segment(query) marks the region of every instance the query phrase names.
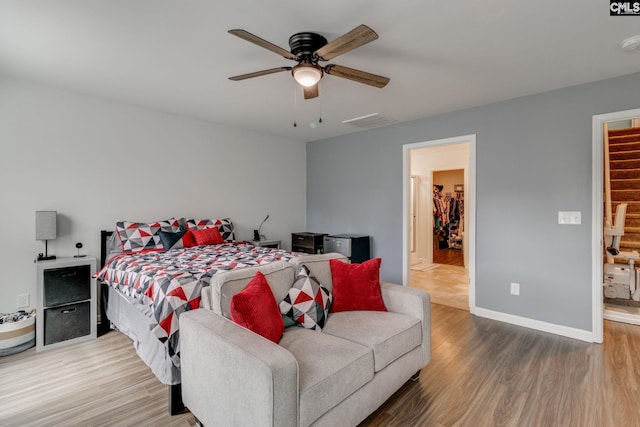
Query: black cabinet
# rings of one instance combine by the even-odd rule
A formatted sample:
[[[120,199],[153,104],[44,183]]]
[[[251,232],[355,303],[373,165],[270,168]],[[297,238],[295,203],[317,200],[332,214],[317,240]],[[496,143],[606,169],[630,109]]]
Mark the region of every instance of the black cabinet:
[[[96,262],[94,258],[59,258],[55,260],[37,262],[38,270],[38,311],[36,323],[36,346],[37,352],[45,348],[68,344],[87,339],[96,338],[96,286],[93,277],[96,271]]]
[[[297,252],[301,252],[305,253],[314,254],[324,253],[323,244],[323,238],[328,234],[324,233],[299,232],[297,233],[292,233],[292,251]]]
[[[76,338],[90,335],[91,331],[90,310],[90,301],[87,301],[78,303],[62,305],[44,309],[44,346],[49,345]]]
[[[345,255],[351,263],[361,263],[370,259],[370,236],[347,234],[337,234],[324,237],[324,247],[326,252],[336,252]]]
[[[80,300],[86,300],[91,298],[91,274],[89,265],[74,266],[48,269],[44,270],[44,296],[43,307],[49,307],[69,303]]]

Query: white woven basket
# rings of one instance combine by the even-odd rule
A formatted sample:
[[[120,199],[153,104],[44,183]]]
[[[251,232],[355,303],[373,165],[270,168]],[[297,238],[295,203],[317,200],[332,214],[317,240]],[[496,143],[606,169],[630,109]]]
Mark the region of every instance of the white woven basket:
[[[14,354],[35,346],[35,326],[36,316],[33,315],[19,321],[15,322],[0,324],[0,356],[4,356]]]

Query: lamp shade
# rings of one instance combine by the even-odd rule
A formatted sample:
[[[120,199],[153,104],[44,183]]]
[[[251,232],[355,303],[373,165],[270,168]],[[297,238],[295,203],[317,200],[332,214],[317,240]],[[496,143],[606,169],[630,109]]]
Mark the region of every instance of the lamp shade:
[[[311,64],[301,63],[293,68],[292,73],[294,78],[297,82],[303,86],[309,87],[313,86],[319,82],[323,75],[322,70],[318,67]]]
[[[56,239],[57,233],[57,211],[36,211],[36,240],[51,240]]]

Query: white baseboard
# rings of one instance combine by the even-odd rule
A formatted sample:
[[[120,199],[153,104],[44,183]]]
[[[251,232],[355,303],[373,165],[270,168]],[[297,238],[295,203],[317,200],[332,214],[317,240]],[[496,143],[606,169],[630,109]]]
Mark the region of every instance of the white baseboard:
[[[631,324],[636,325],[640,325],[640,317],[638,312],[640,311],[636,308],[628,308],[628,310],[621,309],[615,310],[610,309],[605,305],[604,315],[604,319],[619,322]]]
[[[592,331],[588,331],[549,323],[513,315],[476,307],[474,314],[480,317],[486,318],[520,326],[544,332],[550,333],[575,339],[588,342],[595,342]]]

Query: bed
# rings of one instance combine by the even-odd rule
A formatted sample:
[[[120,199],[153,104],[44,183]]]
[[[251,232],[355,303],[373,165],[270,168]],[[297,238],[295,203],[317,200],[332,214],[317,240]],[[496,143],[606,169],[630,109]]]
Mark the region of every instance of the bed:
[[[115,231],[101,231],[101,270],[95,275],[101,284],[101,329],[111,326],[130,337],[139,356],[162,383],[169,385],[169,412],[174,415],[184,410],[181,397],[180,353],[178,316],[183,312],[200,308],[201,289],[208,286],[211,276],[231,270],[261,265],[280,260],[287,261],[301,254],[234,241],[233,227],[230,220],[192,220],[180,221],[172,219],[149,224],[126,222],[117,222]],[[185,236],[195,236],[201,229],[203,234],[218,231],[214,239],[187,240]],[[176,240],[178,234],[184,238]]]

